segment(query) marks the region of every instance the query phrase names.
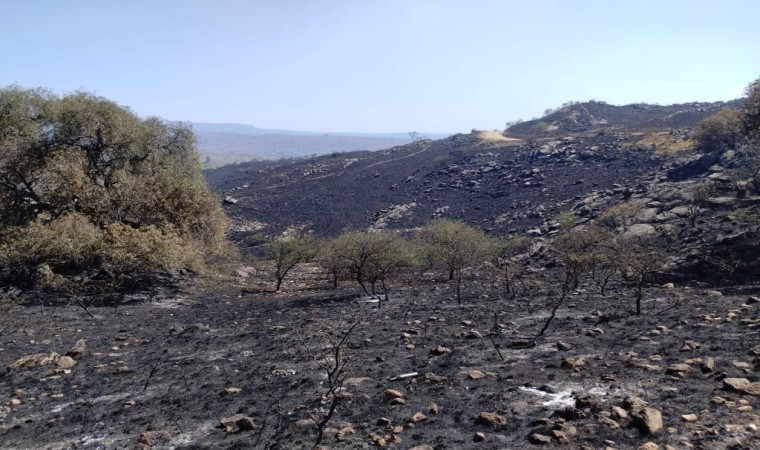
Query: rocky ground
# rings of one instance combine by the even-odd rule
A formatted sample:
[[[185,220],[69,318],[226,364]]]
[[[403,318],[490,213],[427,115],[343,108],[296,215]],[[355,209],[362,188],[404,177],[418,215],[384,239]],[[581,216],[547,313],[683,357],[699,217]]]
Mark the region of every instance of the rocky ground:
[[[88,312],[75,304],[61,304],[43,296],[28,299],[0,336],[0,362],[6,370],[0,378],[0,441],[3,449],[136,448],[232,449],[237,448],[295,449],[312,447],[331,401],[325,367],[334,368],[336,344],[345,370],[338,374],[338,407],[324,429],[323,448],[505,449],[564,446],[592,449],[652,448],[745,449],[760,448],[760,358],[760,285],[737,286],[717,290],[695,285],[648,289],[642,316],[631,316],[632,299],[622,286],[614,286],[605,298],[583,283],[535,347],[518,347],[538,330],[547,314],[542,298],[503,299],[476,280],[468,282],[469,297],[459,306],[447,283],[430,274],[408,274],[396,283],[390,300],[380,308],[347,285],[334,292],[314,267],[303,266],[280,293],[269,293],[266,274],[249,269],[222,286],[191,286],[128,296],[119,305],[89,306]]]

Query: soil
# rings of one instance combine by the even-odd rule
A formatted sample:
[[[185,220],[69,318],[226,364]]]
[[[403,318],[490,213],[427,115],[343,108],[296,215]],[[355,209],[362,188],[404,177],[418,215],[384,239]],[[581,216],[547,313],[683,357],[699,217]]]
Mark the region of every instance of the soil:
[[[9,369],[0,377],[0,446],[5,449],[72,449],[171,448],[194,449],[311,449],[317,437],[316,423],[325,417],[331,400],[322,363],[333,364],[334,346],[354,323],[358,324],[340,348],[345,370],[338,391],[341,399],[325,428],[323,448],[340,449],[375,448],[493,449],[533,448],[537,433],[547,437],[550,447],[567,438],[571,448],[637,448],[650,440],[666,448],[737,449],[760,448],[759,396],[727,390],[724,378],[744,378],[757,383],[760,324],[760,303],[755,303],[760,286],[736,286],[719,292],[695,285],[648,289],[642,315],[632,316],[633,299],[624,286],[613,286],[606,298],[596,294],[592,286],[582,284],[561,309],[545,335],[528,348],[518,348],[539,330],[548,312],[545,297],[511,300],[477,279],[468,280],[461,306],[447,282],[432,275],[408,273],[394,284],[390,300],[378,307],[348,283],[333,291],[318,269],[304,264],[287,281],[282,293],[267,292],[271,282],[264,273],[211,286],[194,284],[127,296],[117,305],[94,304],[87,309],[42,295],[29,296],[0,337],[0,363],[6,367],[28,354],[64,354],[79,340],[86,342],[85,354],[71,353],[76,365],[64,369],[52,362],[37,367]],[[664,429],[650,434],[640,421],[618,417],[620,411],[633,416],[629,397],[638,397],[661,413]],[[232,425],[227,431],[219,421],[238,414]],[[397,390],[403,401],[394,401],[387,389]],[[714,368],[705,368],[708,357],[714,358]],[[477,419],[482,412],[497,414]]]

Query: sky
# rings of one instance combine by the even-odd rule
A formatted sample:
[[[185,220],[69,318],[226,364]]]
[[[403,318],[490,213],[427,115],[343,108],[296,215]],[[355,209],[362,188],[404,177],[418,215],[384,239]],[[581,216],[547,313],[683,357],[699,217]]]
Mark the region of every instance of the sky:
[[[250,124],[258,127],[327,132],[468,132],[472,129],[503,129],[508,121],[533,118],[568,101],[600,100],[615,104],[644,102],[666,104],[739,98],[747,84],[760,77],[760,3],[756,0],[657,0],[518,0],[93,0],[1,0],[0,13],[0,86],[46,87],[60,94],[84,89],[127,106],[141,116],[159,116],[172,120]]]

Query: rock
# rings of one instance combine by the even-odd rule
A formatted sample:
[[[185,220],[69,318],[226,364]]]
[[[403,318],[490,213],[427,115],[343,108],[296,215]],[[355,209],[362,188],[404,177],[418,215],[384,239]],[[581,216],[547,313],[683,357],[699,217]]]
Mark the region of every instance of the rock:
[[[486,435],[482,432],[476,432],[473,437],[473,442],[481,442],[485,441],[486,437]]]
[[[562,367],[575,369],[579,369],[585,366],[586,362],[584,358],[578,357],[568,357],[563,360],[561,365]]]
[[[151,447],[153,447],[166,442],[170,440],[171,434],[166,430],[156,430],[152,431],[148,431],[144,432],[139,436],[138,441],[141,444]]]
[[[645,407],[640,410],[633,413],[634,425],[641,431],[646,434],[657,434],[663,427],[662,415],[660,411],[651,407]]]
[[[375,434],[371,434],[371,438],[374,444],[381,447],[386,447],[389,443],[389,438],[386,436]]]
[[[623,402],[623,406],[626,410],[631,411],[638,410],[648,405],[648,403],[644,400],[639,397],[634,396],[630,396],[625,398]]]
[[[224,428],[226,433],[235,433],[245,431],[253,430],[257,428],[253,418],[240,414],[235,415],[221,419],[220,423]]]
[[[428,407],[429,412],[432,414],[438,414],[439,412],[439,407],[435,402],[431,402],[429,406]]]
[[[508,422],[507,418],[496,413],[492,412],[481,412],[476,419],[477,424],[495,427],[498,426],[505,426]]]
[[[698,420],[698,416],[695,414],[685,414],[681,416],[681,420],[685,422],[693,422],[697,420]]]
[[[391,405],[404,405],[406,404],[406,400],[402,398],[393,398],[390,402]]]
[[[347,436],[356,434],[355,430],[352,426],[348,425],[340,429],[336,434],[336,439],[340,441],[345,440]]]
[[[421,446],[416,446],[409,449],[410,450],[434,450],[434,448],[432,446],[428,445],[419,445]]]
[[[412,423],[418,423],[427,420],[427,418],[422,412],[418,412],[414,414],[411,419]]]
[[[371,381],[371,378],[367,377],[351,377],[353,378],[348,378],[344,381],[343,385],[346,386],[358,386],[366,382]]]
[[[467,375],[470,379],[475,380],[484,379],[482,378],[487,378],[487,375],[481,371],[477,370],[467,370]]]
[[[745,378],[727,378],[723,379],[724,389],[742,394],[750,395],[755,396],[760,396],[760,382],[751,382]]]
[[[711,357],[704,357],[703,359],[702,357],[702,362],[700,368],[703,373],[710,373],[714,371],[715,369],[715,360]]]
[[[638,447],[638,450],[659,450],[659,445],[653,442],[648,442]]]
[[[575,407],[582,409],[590,408],[595,410],[600,408],[601,404],[601,400],[597,397],[591,394],[582,394],[576,397],[575,403]]]
[[[404,395],[400,391],[393,389],[388,388],[384,390],[385,395],[389,398],[393,399],[398,398],[403,398]]]
[[[437,346],[436,348],[432,349],[431,348],[430,354],[434,356],[440,356],[446,354],[451,353],[452,349],[442,346]]]
[[[82,356],[86,353],[86,344],[84,340],[80,339],[65,353],[65,357],[66,356],[74,358],[78,358]]]
[[[298,420],[294,425],[298,428],[311,428],[316,427],[316,423],[313,419],[309,418],[308,419],[304,419]]]
[[[658,234],[654,226],[647,224],[640,224],[633,224],[625,231],[623,235],[627,237],[635,237],[633,238],[641,237],[645,237],[654,236]]]
[[[557,342],[556,346],[558,350],[563,351],[568,351],[572,349],[572,345],[564,342]]]
[[[236,205],[237,204],[239,200],[234,198],[231,196],[226,196],[223,201],[226,204]]]
[[[225,388],[222,392],[222,395],[233,395],[241,392],[242,390],[241,388],[235,387],[227,387],[229,388]]]
[[[42,353],[24,356],[8,366],[8,370],[15,370],[26,369],[51,364],[56,364],[60,356],[60,355],[54,352],[48,353]]]
[[[755,356],[760,356],[760,345],[753,347],[749,352],[750,355]]]
[[[629,416],[627,411],[626,410],[622,408],[617,406],[613,406],[611,409],[612,414],[615,418],[620,420],[624,420],[628,419]]]
[[[551,444],[552,440],[551,437],[541,434],[537,433],[533,433],[529,435],[528,440],[531,443],[535,445],[547,445]]]
[[[391,424],[391,420],[390,419],[385,417],[382,417],[377,420],[376,425],[381,426],[388,426]]]
[[[747,299],[745,303],[746,305],[750,305],[758,303],[760,303],[760,297],[754,296],[752,296]]]
[[[440,383],[448,381],[448,378],[444,376],[440,376],[436,374],[431,372],[427,372],[424,376],[425,379],[433,383]]]
[[[675,284],[671,282],[667,283],[666,283],[661,286],[664,289],[673,289],[675,288]]]
[[[10,400],[10,405],[13,406],[17,406],[21,404],[22,403],[20,399],[18,399],[14,398]]]
[[[570,440],[568,436],[565,432],[558,430],[552,430],[551,433],[551,437],[552,437],[559,443],[563,445],[566,445],[570,443]]]
[[[683,352],[686,351],[692,351],[700,348],[700,344],[699,343],[695,341],[690,339],[685,339],[682,346],[679,350]]]
[[[76,365],[77,364],[76,362],[72,357],[68,356],[61,356],[60,358],[59,356],[57,363],[57,367],[60,369],[68,369]]]

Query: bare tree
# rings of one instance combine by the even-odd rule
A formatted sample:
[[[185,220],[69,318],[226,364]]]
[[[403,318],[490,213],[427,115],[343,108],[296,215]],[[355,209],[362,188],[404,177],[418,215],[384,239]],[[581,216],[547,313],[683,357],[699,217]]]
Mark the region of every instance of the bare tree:
[[[317,331],[316,336],[326,338],[329,344],[329,351],[323,354],[317,353],[310,348],[305,337],[297,329],[295,330],[301,345],[308,355],[325,374],[326,391],[322,398],[326,399],[328,405],[327,410],[321,417],[314,418],[317,430],[317,435],[313,448],[318,447],[323,440],[325,428],[334,415],[343,397],[341,395],[346,380],[351,376],[350,359],[345,352],[349,339],[356,328],[361,322],[361,316],[343,333],[337,338],[332,337],[327,326],[320,327]],[[311,335],[310,339],[315,338]]]

